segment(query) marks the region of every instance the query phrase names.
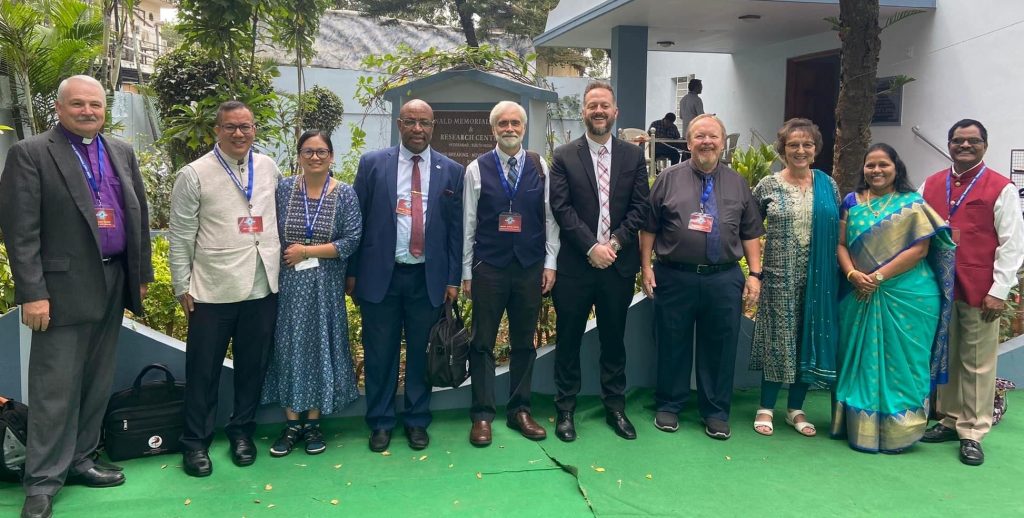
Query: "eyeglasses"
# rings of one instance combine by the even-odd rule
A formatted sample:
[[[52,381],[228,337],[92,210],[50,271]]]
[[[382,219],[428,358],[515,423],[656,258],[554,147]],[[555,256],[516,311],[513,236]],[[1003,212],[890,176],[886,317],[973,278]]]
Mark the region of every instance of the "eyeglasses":
[[[436,122],[432,120],[420,119],[397,119],[404,129],[405,128],[409,129],[413,128],[418,124],[421,128],[428,129],[432,128]]]
[[[315,155],[321,159],[325,159],[329,157],[332,152],[328,149],[323,148],[315,149],[309,148],[305,148],[300,151],[300,155],[305,158],[310,159]]]
[[[218,125],[221,129],[230,134],[234,134],[236,130],[240,131],[244,134],[250,134],[254,132],[256,128],[256,126],[252,124],[244,124],[240,125],[228,124]]]
[[[522,121],[515,119],[509,120],[501,120],[497,122],[497,126],[500,128],[512,127],[513,128],[518,128],[522,126]]]
[[[950,144],[959,146],[965,143],[975,146],[982,144],[986,141],[980,138],[974,137],[966,138],[956,137],[949,140]]]

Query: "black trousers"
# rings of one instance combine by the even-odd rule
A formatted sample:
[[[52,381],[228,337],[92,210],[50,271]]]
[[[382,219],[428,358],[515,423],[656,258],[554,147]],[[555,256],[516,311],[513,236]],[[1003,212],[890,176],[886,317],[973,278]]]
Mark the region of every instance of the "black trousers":
[[[63,487],[66,475],[85,472],[95,465],[89,456],[97,447],[114,376],[116,348],[125,306],[125,266],[123,260],[114,260],[104,266],[106,293],[96,303],[107,305],[103,319],[94,323],[49,327],[46,332],[32,332],[28,374],[28,427],[26,460],[23,484],[26,495],[54,495]]]
[[[543,260],[525,269],[514,259],[506,268],[498,268],[481,261],[473,270],[472,289],[472,325],[473,335],[469,358],[472,381],[472,404],[470,415],[473,421],[493,421],[495,414],[495,365],[494,348],[502,315],[507,311],[509,324],[510,360],[510,382],[507,414],[511,416],[520,411],[530,411],[532,375],[536,354],[534,339],[541,302]]]
[[[234,392],[233,411],[225,431],[229,439],[251,438],[256,426],[255,417],[272,348],[277,312],[277,293],[258,299],[218,304],[197,302],[189,320],[186,355],[185,426],[181,441],[183,449],[187,451],[208,449],[212,441],[216,423],[221,369],[230,340],[232,346],[234,373]]]
[[[698,398],[698,410],[701,417],[728,420],[733,389],[736,349],[742,312],[742,291],[745,277],[739,267],[716,273],[703,275],[681,271],[656,263],[654,267],[656,283],[654,300],[658,362],[655,401],[657,411],[677,413],[683,409],[689,398],[691,373],[694,355],[694,336],[696,330],[696,374]]]
[[[556,313],[556,325],[557,341],[554,373],[556,388],[555,407],[560,411],[574,411],[581,386],[580,351],[582,339],[591,309],[595,309],[600,347],[600,376],[602,401],[607,411],[620,411],[624,409],[624,393],[626,386],[624,332],[627,312],[634,293],[635,276],[622,277],[614,267],[603,269],[590,268],[585,271],[566,275],[562,272],[553,290],[553,300]]]
[[[359,302],[362,318],[362,335],[364,347],[365,387],[367,402],[366,422],[371,430],[390,430],[396,426],[395,396],[398,385],[399,364],[403,330],[406,344],[406,363],[404,401],[405,406],[404,425],[410,427],[428,427],[431,421],[430,404],[431,387],[426,382],[426,349],[431,328],[439,319],[443,306],[432,307],[427,290],[424,265],[404,265],[396,264],[387,293],[380,303]]]

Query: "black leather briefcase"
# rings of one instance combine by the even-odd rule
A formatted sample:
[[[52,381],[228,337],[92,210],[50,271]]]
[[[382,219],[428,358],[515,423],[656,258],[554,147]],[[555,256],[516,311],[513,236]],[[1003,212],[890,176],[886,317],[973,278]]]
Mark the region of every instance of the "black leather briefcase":
[[[104,447],[110,459],[115,461],[181,451],[179,440],[183,430],[183,417],[185,383],[176,381],[169,369],[163,364],[151,364],[142,370],[131,387],[113,394],[109,401],[103,427]],[[152,370],[163,371],[164,379],[143,383],[144,376]]]
[[[457,388],[469,377],[468,368],[468,360],[471,337],[470,330],[466,330],[457,305],[454,301],[446,301],[440,319],[431,329],[427,351],[427,360],[426,377],[429,384],[435,387],[444,387]]]

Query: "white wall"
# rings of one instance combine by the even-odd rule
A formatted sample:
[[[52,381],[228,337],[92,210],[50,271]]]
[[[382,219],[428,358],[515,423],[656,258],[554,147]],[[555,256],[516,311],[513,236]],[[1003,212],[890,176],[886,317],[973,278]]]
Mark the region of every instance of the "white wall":
[[[945,159],[912,133],[911,128],[917,126],[933,142],[944,149],[948,127],[961,118],[975,118],[987,126],[990,144],[985,161],[996,170],[1009,176],[1009,150],[1024,147],[1024,105],[1019,98],[1024,79],[1020,55],[1024,44],[1024,3],[1013,0],[974,0],[970,3],[951,0],[938,0],[936,12],[916,15],[886,29],[882,34],[882,49],[878,73],[880,77],[902,74],[916,78],[904,88],[902,122],[901,126],[872,126],[873,141],[886,141],[897,149],[907,164],[913,183],[919,183],[930,174],[948,165]],[[724,116],[730,131],[741,130],[741,143],[747,144],[751,126],[769,139],[784,120],[786,58],[837,48],[841,45],[835,32],[824,33],[733,55],[733,67],[722,65],[713,74],[733,81],[726,89],[735,94],[729,101],[731,109],[719,107],[709,97],[718,86],[712,81],[705,81],[705,105],[708,111],[718,112]],[[649,82],[656,83],[661,79],[658,66],[650,66]],[[663,65],[684,69],[687,57],[679,54],[674,63]],[[655,99],[649,84],[648,101]]]
[[[678,108],[675,95],[675,78],[693,74],[704,83],[701,97],[706,113],[715,113],[723,120],[729,132],[741,131],[733,122],[736,118],[736,111],[733,107],[739,95],[736,76],[731,56],[726,54],[664,52],[648,52],[647,110],[644,119],[646,123],[660,119],[669,111],[676,112]]]

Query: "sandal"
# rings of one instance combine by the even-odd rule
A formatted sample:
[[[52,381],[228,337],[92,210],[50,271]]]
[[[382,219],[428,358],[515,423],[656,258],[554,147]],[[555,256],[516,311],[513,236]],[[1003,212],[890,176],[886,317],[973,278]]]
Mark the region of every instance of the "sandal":
[[[769,436],[773,435],[773,421],[771,420],[773,417],[773,410],[771,409],[759,408],[755,415],[755,420],[753,424],[754,429],[757,433],[765,436]],[[769,420],[758,420],[758,417],[763,415],[768,416]],[[759,430],[758,427],[763,427],[767,428],[767,432]]]
[[[787,415],[785,420],[787,424],[793,427],[797,432],[806,437],[812,437],[816,435],[816,427],[811,423],[806,421],[796,422],[796,418],[804,415],[806,420],[806,414],[801,410],[793,410],[787,411]],[[809,429],[812,433],[806,433],[804,432]]]

